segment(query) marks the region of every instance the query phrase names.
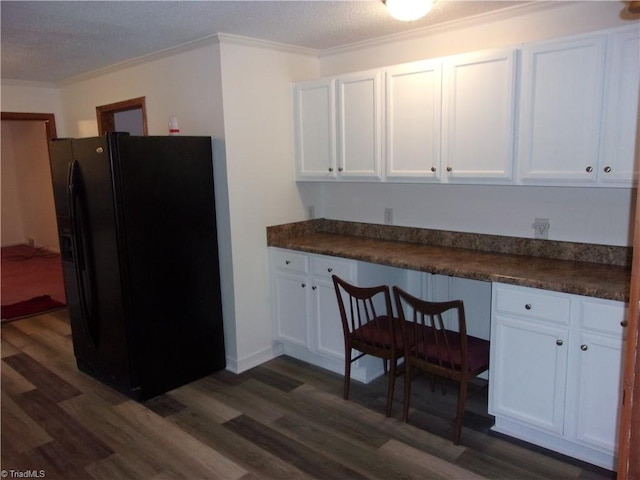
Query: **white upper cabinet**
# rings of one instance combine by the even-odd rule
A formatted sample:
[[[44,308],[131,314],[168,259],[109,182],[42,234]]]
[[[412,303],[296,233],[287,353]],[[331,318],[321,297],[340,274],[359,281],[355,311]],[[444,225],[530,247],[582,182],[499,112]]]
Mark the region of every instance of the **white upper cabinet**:
[[[513,174],[513,163],[516,69],[516,51],[511,49],[461,55],[445,58],[443,66],[442,163],[444,170],[443,179],[449,182],[500,183],[511,182]]]
[[[336,174],[336,136],[335,113],[335,79],[323,79],[315,81],[294,84],[293,89],[296,171],[296,178],[300,180],[308,179],[323,180],[335,178]]]
[[[417,182],[575,186],[632,187],[637,181],[640,150],[638,112],[640,101],[640,30],[634,26],[559,39],[528,43],[520,49],[508,48],[462,54],[294,84],[293,88],[296,168],[296,180],[320,181]]]
[[[592,35],[579,38],[529,44],[523,47],[522,94],[520,109],[519,160],[520,178],[524,183],[555,183],[592,184],[596,183],[599,155],[600,124],[602,113],[605,71],[606,35]]]
[[[439,181],[441,173],[440,164],[441,114],[441,60],[411,63],[388,68],[385,73],[386,107],[386,179],[394,181]]]
[[[601,184],[613,186],[618,185],[631,186],[638,176],[638,160],[640,153],[638,118],[640,79],[640,29],[636,27],[612,34],[609,43],[607,70],[608,74],[605,86],[605,102],[602,157],[598,171],[598,179]]]
[[[366,180],[373,181],[382,179],[382,169],[381,165],[382,155],[382,89],[381,85],[382,79],[381,71],[362,72],[337,77],[338,99],[338,178],[349,180]]]

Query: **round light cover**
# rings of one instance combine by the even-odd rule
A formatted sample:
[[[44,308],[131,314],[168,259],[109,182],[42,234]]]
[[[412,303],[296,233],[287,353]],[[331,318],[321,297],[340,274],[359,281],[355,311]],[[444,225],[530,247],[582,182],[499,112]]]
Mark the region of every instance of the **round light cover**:
[[[414,21],[426,15],[432,8],[433,4],[433,0],[385,0],[385,4],[389,11],[390,15],[398,20],[405,21]]]

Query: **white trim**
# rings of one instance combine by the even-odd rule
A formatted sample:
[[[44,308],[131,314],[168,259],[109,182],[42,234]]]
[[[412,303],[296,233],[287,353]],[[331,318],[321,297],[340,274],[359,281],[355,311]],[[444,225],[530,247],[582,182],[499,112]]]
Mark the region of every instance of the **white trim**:
[[[125,69],[189,51],[202,47],[224,43],[258,47],[298,54],[318,56],[319,52],[318,50],[301,47],[231,34],[217,33],[200,39],[130,59],[102,68],[64,79],[54,85],[60,87],[87,80]]]
[[[56,89],[59,87],[55,83],[49,82],[31,81],[25,80],[11,79],[7,79],[3,78],[1,81],[2,86],[30,87],[37,88],[49,88]]]

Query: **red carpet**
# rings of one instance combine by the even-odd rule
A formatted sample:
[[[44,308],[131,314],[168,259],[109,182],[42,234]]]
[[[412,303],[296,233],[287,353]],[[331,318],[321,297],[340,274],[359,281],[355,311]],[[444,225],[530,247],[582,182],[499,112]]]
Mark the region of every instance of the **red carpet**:
[[[48,295],[44,295],[10,305],[1,305],[1,316],[2,320],[10,320],[42,313],[64,307],[66,304],[55,301]]]
[[[10,312],[16,310],[29,312],[18,316],[32,315],[64,306],[66,299],[64,288],[60,255],[46,250],[22,245],[1,248],[1,279],[0,292],[2,308],[1,319],[17,318],[17,316],[8,316]],[[50,297],[50,301],[32,300],[44,296]]]

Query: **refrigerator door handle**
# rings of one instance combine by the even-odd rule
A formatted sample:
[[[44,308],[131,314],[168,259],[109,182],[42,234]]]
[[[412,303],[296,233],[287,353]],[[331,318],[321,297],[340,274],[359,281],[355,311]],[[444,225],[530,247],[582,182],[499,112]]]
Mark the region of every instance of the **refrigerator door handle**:
[[[86,251],[82,244],[83,234],[83,225],[81,217],[78,211],[79,193],[79,166],[78,161],[74,160],[69,163],[68,174],[68,191],[69,211],[72,229],[72,238],[71,247],[73,252],[76,282],[77,283],[82,320],[86,332],[92,346],[96,349],[98,341],[98,331],[91,314],[92,310],[89,305],[86,284],[87,280],[91,286],[91,280],[89,272],[88,263],[85,255]]]

